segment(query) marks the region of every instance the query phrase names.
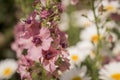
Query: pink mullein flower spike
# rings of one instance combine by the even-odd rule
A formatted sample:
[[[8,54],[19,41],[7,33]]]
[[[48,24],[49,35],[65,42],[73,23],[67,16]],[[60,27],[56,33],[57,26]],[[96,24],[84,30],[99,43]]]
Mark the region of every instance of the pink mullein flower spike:
[[[38,9],[34,9],[34,11],[25,19],[18,23],[15,27],[15,33],[14,31],[15,37],[15,41],[12,45],[12,48],[17,54],[19,68],[18,66],[18,73],[20,74],[21,78],[21,80],[31,80],[33,79],[33,75],[35,72],[35,75],[41,77],[40,80],[49,80],[47,79],[42,79],[42,75],[41,74],[43,73],[41,69],[42,66],[45,71],[46,75],[50,74],[50,78],[49,79],[53,77],[54,76],[54,72],[57,72],[56,74],[59,75],[58,73],[58,71],[64,72],[63,71],[67,69],[68,69],[69,65],[65,65],[69,63],[68,62],[67,58],[68,54],[66,50],[65,50],[67,47],[67,38],[66,33],[62,32],[58,27],[58,21],[60,18],[60,14],[61,14],[63,10],[61,1],[55,0],[52,1],[48,0],[35,0],[35,3],[34,1],[33,6],[41,7]],[[63,63],[59,63],[60,59]],[[64,66],[68,66],[64,68],[63,68]],[[54,78],[57,79],[58,77]],[[38,4],[39,6],[36,5]]]

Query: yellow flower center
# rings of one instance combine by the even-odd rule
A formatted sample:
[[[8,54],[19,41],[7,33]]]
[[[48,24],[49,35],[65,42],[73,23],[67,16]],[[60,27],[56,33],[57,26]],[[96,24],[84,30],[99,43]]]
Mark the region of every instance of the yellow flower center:
[[[99,36],[97,35],[93,35],[91,40],[93,43],[97,43],[99,39]]]
[[[5,76],[9,76],[12,72],[11,68],[6,68],[3,72],[4,77]]]
[[[115,8],[111,5],[108,5],[103,8],[107,11],[113,11],[114,9]]]
[[[80,80],[82,79],[78,76],[77,76],[73,78],[71,79],[73,80]]]
[[[78,61],[79,58],[78,55],[72,55],[71,58],[73,61]]]
[[[117,74],[112,74],[111,76],[113,80],[120,80],[120,73],[115,73]]]

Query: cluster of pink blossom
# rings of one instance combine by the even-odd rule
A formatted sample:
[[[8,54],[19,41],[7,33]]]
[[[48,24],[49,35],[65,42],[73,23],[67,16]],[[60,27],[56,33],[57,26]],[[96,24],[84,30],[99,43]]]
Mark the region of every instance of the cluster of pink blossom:
[[[32,80],[32,75],[34,72],[39,75],[39,74],[43,72],[38,68],[42,68],[45,69],[46,73],[50,75],[52,74],[52,76],[54,72],[63,71],[67,69],[68,69],[69,64],[66,63],[68,63],[68,58],[67,60],[68,53],[66,49],[68,44],[67,41],[67,37],[66,33],[59,30],[58,26],[58,22],[60,18],[60,15],[62,11],[61,3],[57,0],[55,0],[51,3],[47,4],[46,1],[47,0],[35,0],[34,4],[33,4],[34,6],[39,5],[39,9],[34,10],[28,17],[28,18],[23,20],[20,22],[15,26],[15,41],[12,45],[12,48],[17,54],[19,66],[18,69],[18,73],[20,73],[21,77],[22,80],[26,79],[31,80]],[[66,67],[63,68],[64,65],[66,65]],[[65,62],[66,64],[64,64]]]

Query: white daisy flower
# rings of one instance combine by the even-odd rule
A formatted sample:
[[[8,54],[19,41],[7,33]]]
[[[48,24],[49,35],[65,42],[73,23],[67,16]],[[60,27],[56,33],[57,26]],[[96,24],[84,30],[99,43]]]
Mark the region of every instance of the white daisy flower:
[[[92,10],[88,10],[87,13],[87,15],[88,19],[94,22],[95,22],[95,20],[94,15]],[[95,10],[96,17],[97,16],[99,15],[97,10]]]
[[[90,53],[92,51],[85,49],[83,49],[77,46],[72,46],[68,48],[68,51],[70,55],[68,58],[70,59],[70,64],[71,64],[70,68],[72,68],[76,65],[79,66],[81,62],[83,62]],[[78,43],[82,45],[80,46],[83,46],[82,43]]]
[[[89,15],[88,15],[88,11],[76,11],[71,14],[71,16],[74,24],[74,26],[84,28],[91,26],[94,23],[92,21],[93,19],[91,20],[91,17],[89,17]],[[85,16],[82,15],[85,15]],[[89,14],[90,14],[90,13]],[[85,17],[86,16],[86,17]]]
[[[60,76],[60,80],[91,80],[90,77],[89,78],[86,74],[87,70],[86,66],[84,66],[80,68],[74,68],[67,71],[63,73],[61,77]]]
[[[87,27],[91,26],[93,24],[92,21],[91,21],[87,18],[83,16],[80,16],[78,20],[77,18],[76,24],[84,28]]]
[[[93,26],[86,28],[81,32],[80,37],[81,40],[90,41],[94,43],[94,44],[98,43],[98,40],[103,38],[105,30],[103,29],[99,29],[100,35],[98,36],[96,27],[95,26],[94,24]]]
[[[68,48],[68,51],[70,55],[68,58],[70,59],[70,63],[71,65],[74,64],[78,64],[82,61],[83,61],[83,57],[78,53],[80,53],[77,47],[76,46],[72,46]],[[82,58],[80,58],[81,56]]]
[[[99,74],[99,78],[102,80],[120,80],[120,62],[111,62],[111,63],[104,65],[104,67],[100,69]]]
[[[0,62],[0,80],[3,79],[1,80],[5,79],[8,79],[15,73],[18,66],[17,62],[15,60],[11,59],[7,59]]]
[[[120,6],[118,0],[112,0],[114,1],[110,0],[112,1],[106,0],[104,0],[101,2],[103,6],[103,8],[106,12],[113,13],[111,12],[116,12],[117,10]]]
[[[84,50],[91,50],[89,51],[93,50],[94,47],[92,43],[88,41],[80,41],[76,44],[79,49],[83,51]]]
[[[94,48],[95,49],[94,45],[89,41],[81,41],[79,42],[78,42],[76,46],[78,47],[80,51],[84,51],[85,55],[86,53],[86,58],[88,54],[92,60],[93,59],[95,58]]]

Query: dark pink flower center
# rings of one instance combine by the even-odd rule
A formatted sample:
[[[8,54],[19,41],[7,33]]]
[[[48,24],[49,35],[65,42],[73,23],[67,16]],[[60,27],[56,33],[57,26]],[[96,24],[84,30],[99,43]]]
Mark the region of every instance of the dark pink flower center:
[[[67,48],[67,43],[63,42],[62,42],[59,44],[63,47],[61,48]]]
[[[40,38],[36,37],[34,37],[32,42],[37,46],[37,45],[41,45],[42,42]]]
[[[53,56],[52,52],[48,52],[50,51],[46,52],[45,56],[44,56],[46,60],[50,60]]]

